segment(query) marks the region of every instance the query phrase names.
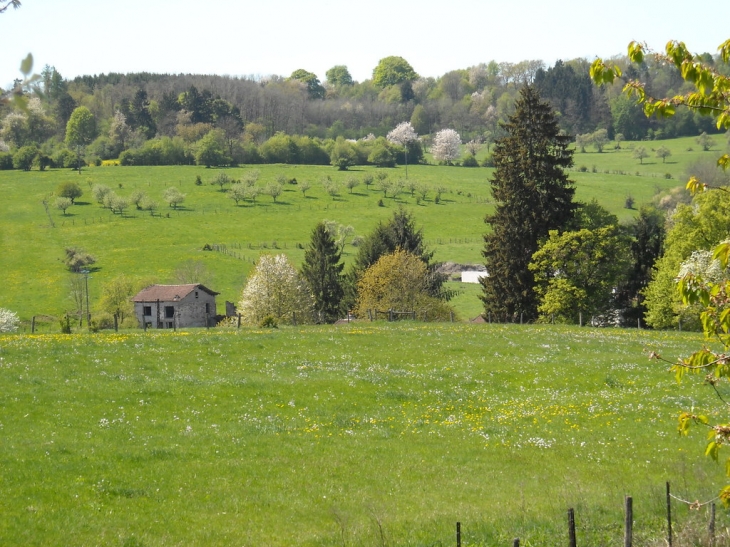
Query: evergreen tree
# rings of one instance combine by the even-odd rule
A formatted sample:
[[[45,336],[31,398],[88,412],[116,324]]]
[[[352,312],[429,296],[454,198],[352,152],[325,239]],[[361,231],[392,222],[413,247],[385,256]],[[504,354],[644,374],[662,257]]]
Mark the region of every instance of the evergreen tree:
[[[443,290],[443,284],[448,277],[436,271],[437,263],[432,263],[433,251],[429,251],[424,243],[422,229],[417,229],[411,215],[404,208],[399,208],[387,223],[379,223],[360,245],[352,267],[346,276],[345,293],[345,302],[348,307],[354,306],[357,295],[357,283],[364,272],[384,255],[393,253],[399,249],[416,256],[426,265],[427,277],[427,291],[429,295],[448,301],[454,295],[453,291]]]
[[[548,237],[549,230],[561,230],[572,220],[576,206],[573,202],[574,187],[564,170],[573,164],[572,152],[569,148],[571,137],[560,134],[555,115],[548,103],[542,101],[534,86],[524,86],[515,105],[515,112],[503,126],[507,135],[496,142],[493,154],[495,169],[491,182],[492,193],[496,203],[494,212],[484,220],[493,229],[484,236],[485,244],[483,252],[489,276],[482,279],[485,313],[492,313],[499,317],[524,315],[525,321],[537,318],[538,297],[534,290],[536,279],[528,267],[533,254],[538,250],[540,241]]]
[[[315,310],[325,322],[333,322],[338,319],[342,306],[341,306],[344,293],[342,275],[344,264],[340,262],[341,257],[334,239],[327,230],[324,222],[319,222],[312,232],[310,247],[306,250],[302,270],[302,275],[309,285],[314,295],[315,305]]]

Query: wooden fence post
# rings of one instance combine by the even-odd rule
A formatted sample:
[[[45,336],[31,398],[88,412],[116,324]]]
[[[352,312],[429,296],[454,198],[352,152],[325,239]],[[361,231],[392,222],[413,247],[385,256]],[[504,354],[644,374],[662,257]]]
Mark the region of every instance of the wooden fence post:
[[[32,316],[31,323],[31,334],[34,334],[35,332],[35,316]]]
[[[582,317],[582,312],[579,312],[579,326],[581,327],[583,326]]]
[[[715,547],[715,525],[716,507],[713,501],[710,508],[710,521],[708,529],[710,538],[710,547]]]
[[[297,325],[296,318],[296,312],[292,312],[292,322],[293,326],[295,326]]]
[[[633,525],[633,517],[632,496],[625,496],[625,528],[624,543],[624,547],[632,547]]]
[[[666,481],[666,496],[667,518],[667,537],[668,547],[672,547],[672,531],[671,508],[671,504],[670,483]]]
[[[520,542],[519,538],[515,538],[513,541],[513,547],[518,547],[520,546]]]
[[[241,325],[241,313],[239,313],[237,317],[237,329],[240,329]]]
[[[456,541],[457,547],[461,547],[461,523],[457,521],[456,526]]]
[[[115,332],[118,332],[118,318],[117,314],[114,314],[114,328]]]
[[[453,324],[454,320],[454,313],[452,310],[450,313],[450,320]]]
[[[520,312],[520,325],[524,324],[523,323],[523,312]]]
[[[576,534],[575,524],[574,509],[569,507],[568,512],[569,539],[569,547],[577,547]]]

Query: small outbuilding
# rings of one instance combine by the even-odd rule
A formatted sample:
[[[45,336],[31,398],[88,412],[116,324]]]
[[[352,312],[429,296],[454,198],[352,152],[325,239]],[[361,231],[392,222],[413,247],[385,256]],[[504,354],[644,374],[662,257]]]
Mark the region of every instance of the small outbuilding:
[[[214,326],[217,314],[215,296],[220,294],[200,284],[184,284],[182,285],[152,285],[144,289],[132,298],[136,316],[141,328],[181,328]]]

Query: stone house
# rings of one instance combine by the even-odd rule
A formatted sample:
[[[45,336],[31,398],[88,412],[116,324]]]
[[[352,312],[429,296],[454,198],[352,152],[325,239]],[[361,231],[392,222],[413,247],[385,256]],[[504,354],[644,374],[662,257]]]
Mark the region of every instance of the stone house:
[[[215,326],[217,312],[215,298],[218,293],[209,289],[201,284],[185,284],[181,285],[152,285],[144,289],[132,298],[135,314],[141,328],[181,328]]]

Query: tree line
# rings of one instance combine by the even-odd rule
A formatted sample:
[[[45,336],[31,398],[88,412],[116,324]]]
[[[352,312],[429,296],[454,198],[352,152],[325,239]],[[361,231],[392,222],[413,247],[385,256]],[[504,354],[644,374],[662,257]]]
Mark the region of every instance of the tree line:
[[[66,143],[66,129],[74,111],[81,107],[87,109],[93,122],[84,158],[88,163],[118,158],[128,165],[183,164],[211,161],[198,151],[215,140],[214,163],[327,163],[338,137],[346,141],[383,137],[398,124],[408,120],[418,135],[430,135],[447,128],[459,133],[463,143],[472,142],[488,146],[504,134],[503,125],[513,113],[520,86],[531,83],[556,111],[559,129],[573,137],[603,131],[609,140],[675,137],[716,131],[709,119],[689,110],[667,119],[647,119],[639,107],[621,92],[618,83],[598,88],[591,85],[587,60],[558,61],[550,68],[540,61],[501,64],[495,61],[449,72],[437,78],[421,77],[402,57],[385,57],[373,70],[373,78],[356,83],[344,65],[332,67],[323,82],[314,74],[300,68],[288,77],[272,76],[266,78],[138,73],[134,74],[104,74],[66,79],[53,67],[45,66],[35,87],[23,90],[28,106],[20,111],[8,102],[0,104],[0,168],[27,169],[29,156],[38,168],[78,166],[80,149]],[[655,95],[680,93],[686,85],[676,67],[646,59],[639,65],[617,58],[625,73],[642,80]],[[702,58],[720,72],[729,68],[707,53]],[[367,162],[369,154],[361,153],[358,161]],[[21,148],[26,148],[14,163],[14,157]]]

